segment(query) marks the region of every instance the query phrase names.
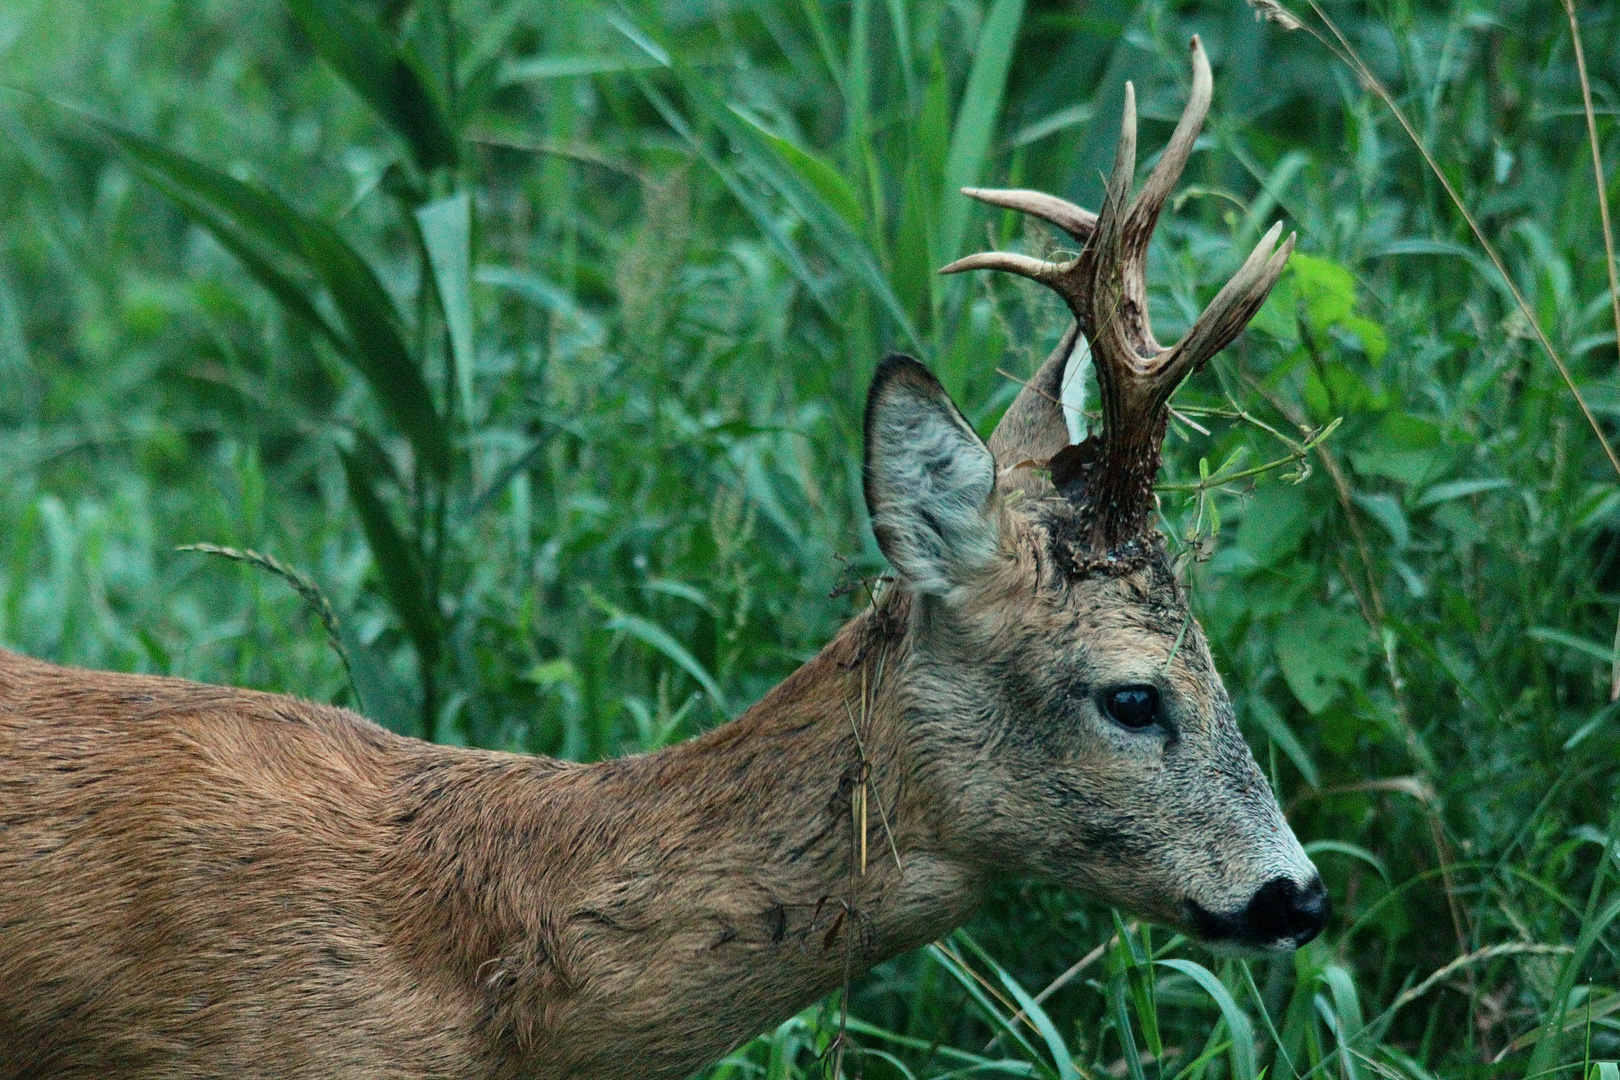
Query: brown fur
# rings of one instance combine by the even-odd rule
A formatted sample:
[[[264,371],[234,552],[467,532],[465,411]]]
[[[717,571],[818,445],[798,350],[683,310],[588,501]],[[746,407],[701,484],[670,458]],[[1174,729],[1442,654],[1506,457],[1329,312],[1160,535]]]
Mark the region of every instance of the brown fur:
[[[1003,558],[953,602],[896,591],[741,718],[683,746],[589,766],[428,744],[394,735],[349,712],[292,698],[149,677],[65,669],[0,651],[0,1077],[681,1077],[882,959],[932,939],[967,916],[992,873],[1050,875],[1164,921],[1181,924],[1180,896],[1231,907],[1257,882],[1243,866],[1255,827],[1287,830],[1237,733],[1195,623],[1170,664],[1184,700],[1174,754],[1118,752],[1119,733],[1085,715],[1085,688],[1121,663],[1149,671],[1166,663],[1186,614],[1163,562],[1123,576],[1061,580],[1037,514],[1000,511]],[[871,790],[863,876],[852,812],[862,772],[858,722]]]

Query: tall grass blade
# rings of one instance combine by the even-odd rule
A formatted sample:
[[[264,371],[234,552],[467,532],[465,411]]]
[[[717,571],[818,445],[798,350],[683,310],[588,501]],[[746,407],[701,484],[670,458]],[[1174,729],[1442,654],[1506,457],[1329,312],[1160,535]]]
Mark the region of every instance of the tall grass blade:
[[[406,143],[417,165],[425,171],[457,165],[459,157],[457,137],[447,109],[413,50],[395,39],[374,19],[346,0],[286,0],[287,6],[306,33],[317,53]]]
[[[979,184],[997,124],[1024,9],[1024,0],[994,0],[981,28],[966,86],[960,99],[945,165],[940,221],[941,234],[936,249],[940,258],[952,261],[961,254],[969,221],[970,201],[959,193],[959,188]]]
[[[662,627],[648,619],[599,600],[598,604],[611,615],[606,623],[606,629],[625,633],[660,653],[690,675],[709,696],[716,710],[721,716],[729,718],[733,714],[716,679],[694,656]]]
[[[306,218],[301,224],[304,249],[311,265],[321,277],[344,322],[353,347],[349,358],[365,379],[382,408],[409,441],[421,465],[441,479],[449,475],[451,451],[448,433],[418,364],[406,343],[398,310],[371,268],[328,223]]]
[[[1177,958],[1155,960],[1158,965],[1180,972],[1192,979],[1215,1001],[1231,1035],[1231,1064],[1235,1080],[1256,1080],[1258,1073],[1252,1024],[1247,1014],[1235,1001],[1228,990],[1212,972],[1194,961]]]
[[[822,309],[829,315],[833,314],[827,283],[812,271],[799,249],[783,228],[776,215],[747,182],[726,162],[712,151],[670,101],[648,81],[638,78],[637,85],[666,123],[721,180],[772,244],[790,271]]]
[[[722,132],[750,166],[802,218],[824,251],[883,305],[913,347],[921,349],[921,341],[869,244],[845,219],[836,206],[828,201],[753,123],[745,122],[687,68],[677,60],[672,67],[689,101],[702,116]]]
[[[382,593],[399,619],[425,667],[430,667],[438,661],[442,645],[442,618],[431,595],[423,562],[415,546],[397,526],[390,511],[375,489],[380,478],[361,455],[341,451],[348,492],[376,564]]]
[[[1033,1025],[1044,1041],[1062,1080],[1080,1080],[1080,1075],[1074,1064],[1072,1055],[1050,1016],[1016,979],[999,964],[964,930],[955,935],[979,960],[994,973],[1003,987],[1018,1005],[1022,1016]]]
[[[470,195],[465,190],[417,208],[414,213],[433,274],[441,312],[450,341],[456,376],[455,383],[464,415],[469,425],[473,422],[475,349],[471,288],[472,278],[472,210]]]

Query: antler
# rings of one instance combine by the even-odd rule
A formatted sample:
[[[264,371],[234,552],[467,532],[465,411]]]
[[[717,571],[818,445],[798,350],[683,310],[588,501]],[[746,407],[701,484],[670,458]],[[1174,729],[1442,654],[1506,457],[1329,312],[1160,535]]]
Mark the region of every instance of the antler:
[[[1151,486],[1160,466],[1170,398],[1177,386],[1236,337],[1259,309],[1282,270],[1296,239],[1292,233],[1279,247],[1280,222],[1265,234],[1250,256],[1177,344],[1165,348],[1154,339],[1148,317],[1145,277],[1147,247],[1163,206],[1182,172],[1208,112],[1212,90],[1212,73],[1198,37],[1191,39],[1192,91],[1182,116],[1162,156],[1135,199],[1130,199],[1136,160],[1135,88],[1127,82],[1120,138],[1101,213],[1097,216],[1062,200],[1036,192],[963,189],[963,193],[988,203],[1029,213],[1059,227],[1084,246],[1079,256],[1066,262],[1051,263],[1015,253],[994,252],[971,255],[943,268],[941,274],[988,268],[1015,273],[1047,285],[1063,297],[1089,341],[1102,397],[1103,433],[1050,457],[1052,477],[1059,490],[1088,507],[1089,546],[1103,554],[1151,531],[1155,505]],[[1008,411],[1018,422],[1009,432],[1049,429],[1051,412],[1062,422],[1061,409],[1031,393],[1057,358],[1056,353]]]

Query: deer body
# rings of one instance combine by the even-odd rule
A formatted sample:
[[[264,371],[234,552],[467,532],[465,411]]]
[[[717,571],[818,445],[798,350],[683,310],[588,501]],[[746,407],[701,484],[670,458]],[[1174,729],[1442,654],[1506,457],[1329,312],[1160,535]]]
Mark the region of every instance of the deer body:
[[[878,961],[941,935],[972,910],[984,873],[939,851],[950,842],[907,806],[892,727],[872,709],[864,733],[874,799],[907,826],[893,836],[906,872],[899,874],[873,808],[864,876],[853,864],[853,793],[861,757],[846,710],[858,624],[742,718],[687,745],[589,766],[428,744],[394,735],[349,712],[285,697],[156,678],[70,670],[0,652],[0,1076],[599,1077],[685,1075]]]
[[[1068,264],[992,252],[946,267],[1007,269],[1049,284],[1064,296],[1078,324],[1015,401],[986,446],[921,363],[891,356],[877,370],[866,408],[865,502],[896,581],[812,660],[741,717],[680,747],[592,765],[421,744],[330,706],[173,680],[62,669],[0,651],[0,1080],[42,1077],[558,1078],[681,1077],[884,959],[936,937],[964,919],[997,874],[1050,879],[1208,941],[1285,950],[1312,938],[1327,918],[1327,895],[1252,757],[1154,522],[1153,490],[1171,391],[1240,332],[1273,284],[1292,245],[1271,232],[1175,347],[1153,340],[1142,277],[1148,235],[1192,147],[1210,99],[1210,69],[1195,38],[1191,102],[1158,164],[1133,201],[1135,126],[1130,84],[1115,171],[1099,216],[1035,192],[969,192],[1057,224],[1083,246]],[[1078,332],[1089,334],[1104,409],[1102,432],[1073,447],[1056,398]]]

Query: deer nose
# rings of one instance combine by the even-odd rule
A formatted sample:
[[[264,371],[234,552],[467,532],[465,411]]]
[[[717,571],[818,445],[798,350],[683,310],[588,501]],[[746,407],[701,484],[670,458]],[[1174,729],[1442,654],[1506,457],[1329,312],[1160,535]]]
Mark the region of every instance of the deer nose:
[[[1313,876],[1310,882],[1302,886],[1289,877],[1276,877],[1258,889],[1239,919],[1251,940],[1280,944],[1289,939],[1295,947],[1303,946],[1322,931],[1331,912],[1331,903],[1320,876]]]

